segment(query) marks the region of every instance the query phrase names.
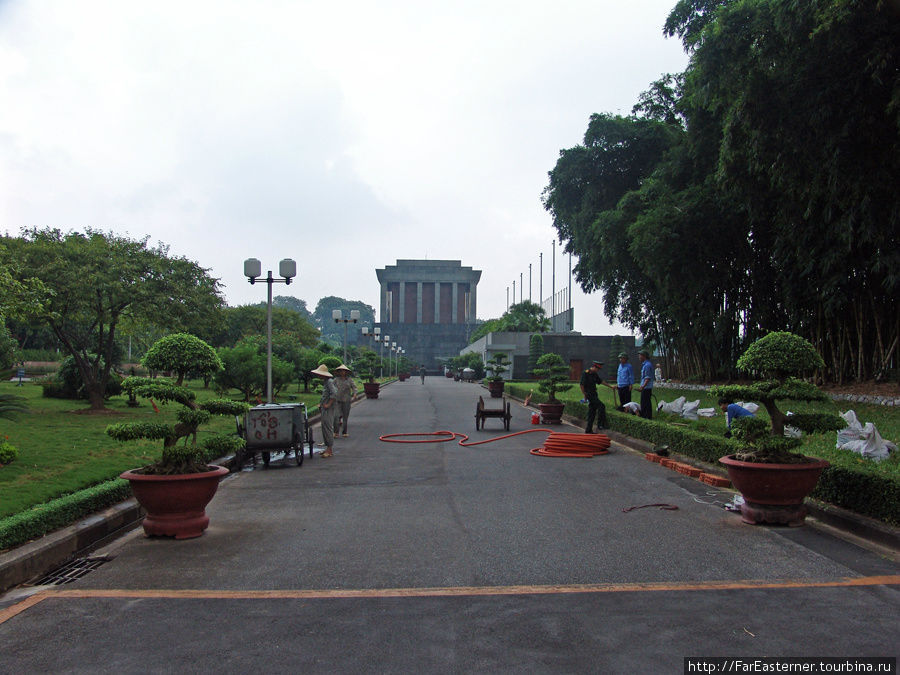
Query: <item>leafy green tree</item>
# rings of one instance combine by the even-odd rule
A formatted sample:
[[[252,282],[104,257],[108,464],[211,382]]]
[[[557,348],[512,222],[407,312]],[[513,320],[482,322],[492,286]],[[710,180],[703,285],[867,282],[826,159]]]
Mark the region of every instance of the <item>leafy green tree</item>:
[[[142,363],[145,367],[153,371],[172,371],[177,375],[176,386],[181,386],[187,373],[195,373],[200,376],[210,376],[222,369],[223,365],[215,351],[207,343],[192,335],[184,333],[177,333],[161,338],[151,347],[143,358]]]
[[[373,326],[375,322],[375,309],[361,301],[353,301],[335,296],[328,296],[319,300],[313,313],[315,325],[320,331],[324,339],[343,346],[344,334],[344,325],[334,323],[332,312],[336,309],[341,310],[344,318],[348,318],[350,311],[357,310],[361,313],[358,324],[348,326],[349,331],[364,325]]]
[[[547,332],[550,328],[550,320],[546,315],[545,310],[539,305],[530,301],[524,301],[511,305],[501,318],[501,330],[512,332]]]
[[[236,389],[243,395],[246,402],[262,397],[266,393],[267,383],[267,356],[264,345],[262,351],[254,340],[240,341],[234,348],[219,348],[218,355],[224,367],[215,376],[216,387],[221,391]],[[292,365],[273,354],[272,361],[272,382],[273,396],[294,379],[294,369]]]
[[[744,426],[736,436],[750,447],[736,457],[743,461],[775,463],[793,463],[804,460],[791,451],[799,445],[799,439],[783,437],[786,423],[809,433],[837,431],[846,425],[838,415],[825,413],[788,415],[780,409],[778,401],[828,401],[828,396],[814,385],[797,377],[823,367],[824,362],[811,343],[789,332],[773,332],[755,341],[739,359],[737,365],[740,370],[767,378],[748,385],[728,385],[711,387],[710,393],[726,402],[741,399],[762,402],[771,420],[770,438],[764,443],[760,439],[758,419]]]
[[[146,239],[138,241],[93,230],[65,234],[55,229],[35,230],[28,230],[22,238],[7,240],[8,251],[18,259],[24,279],[40,279],[49,292],[46,304],[28,308],[31,318],[49,326],[63,348],[73,357],[82,376],[91,410],[104,410],[104,394],[113,364],[117,330],[124,316],[151,317],[158,324],[176,330],[195,323],[198,316],[214,314],[222,304],[218,282],[196,263],[180,257],[170,257],[165,246],[149,247]]]
[[[241,306],[225,308],[223,312],[223,326],[213,342],[216,346],[233,346],[241,339],[250,336],[265,336],[267,332],[267,310],[265,305],[241,305]],[[273,303],[272,314],[273,335],[278,332],[293,334],[294,338],[301,346],[310,347],[315,345],[319,337],[319,331],[297,311],[283,307],[276,307]]]

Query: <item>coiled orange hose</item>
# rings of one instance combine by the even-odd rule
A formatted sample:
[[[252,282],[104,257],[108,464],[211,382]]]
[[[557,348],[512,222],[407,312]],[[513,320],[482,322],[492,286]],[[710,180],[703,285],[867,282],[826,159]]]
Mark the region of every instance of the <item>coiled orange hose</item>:
[[[597,455],[609,454],[610,440],[606,435],[554,432],[548,428],[526,430],[475,442],[468,442],[469,437],[461,433],[444,430],[433,432],[386,434],[379,437],[382,442],[409,443],[435,443],[452,441],[460,437],[458,446],[469,447],[492,442],[524,434],[541,432],[550,434],[542,447],[533,449],[529,452],[534,455],[556,457],[591,457]],[[416,440],[408,440],[403,437],[416,437]],[[437,438],[420,438],[432,436]]]

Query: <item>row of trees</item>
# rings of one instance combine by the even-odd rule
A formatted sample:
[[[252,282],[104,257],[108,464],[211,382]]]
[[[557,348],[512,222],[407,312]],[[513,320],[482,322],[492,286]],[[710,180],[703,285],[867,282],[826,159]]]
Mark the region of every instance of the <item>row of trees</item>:
[[[825,358],[824,376],[832,380],[883,378],[897,357],[900,319],[895,299],[900,291],[900,200],[897,196],[897,177],[900,173],[900,18],[896,4],[875,0],[833,0],[799,3],[792,0],[680,0],[666,20],[665,34],[680,37],[691,58],[686,72],[663,77],[641,96],[630,116],[593,114],[582,145],[562,151],[542,197],[566,250],[579,256],[575,276],[585,291],[602,291],[607,317],[626,324],[671,353],[678,376],[729,377],[739,354],[756,338],[772,330],[788,330],[808,338]]]
[[[59,229],[25,230],[20,237],[0,238],[0,364],[11,364],[18,347],[58,349],[72,357],[92,409],[103,409],[114,367],[126,358],[126,349],[135,348],[134,360],[164,335],[186,332],[222,349],[223,358],[246,359],[237,387],[249,397],[258,393],[249,374],[265,349],[261,341],[266,329],[266,304],[226,307],[218,280],[192,260],[170,255],[167,247],[93,230],[64,233]],[[330,321],[332,305],[368,307],[367,317],[374,321],[374,310],[364,304],[331,297],[322,299],[313,316],[300,299],[281,296],[273,301],[273,349],[277,360],[274,369],[280,379],[309,383],[304,372],[316,367],[334,346],[321,338],[313,323],[320,314]],[[339,345],[343,336],[330,342]]]

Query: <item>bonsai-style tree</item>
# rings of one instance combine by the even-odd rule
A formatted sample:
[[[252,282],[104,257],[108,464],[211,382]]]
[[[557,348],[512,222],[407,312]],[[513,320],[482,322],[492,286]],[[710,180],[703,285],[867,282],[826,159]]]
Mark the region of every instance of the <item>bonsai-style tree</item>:
[[[369,383],[374,383],[377,371],[381,366],[381,358],[373,351],[366,348],[362,348],[359,355],[353,363],[353,366],[359,376],[365,381]]]
[[[184,333],[175,333],[162,338],[153,344],[142,359],[142,365],[152,371],[169,371],[174,372],[177,378],[175,384],[181,386],[187,373],[195,374],[201,377],[209,376],[221,370],[223,365],[219,357],[211,346],[202,340],[190,334]]]
[[[727,385],[710,387],[710,394],[726,400],[751,400],[760,402],[768,412],[772,424],[766,425],[761,419],[741,418],[733,422],[734,437],[744,445],[744,451],[735,455],[741,461],[772,463],[801,463],[807,461],[805,457],[792,450],[801,444],[800,439],[784,437],[785,424],[809,433],[818,433],[840,430],[846,425],[838,415],[828,413],[787,415],[779,408],[779,401],[829,401],[828,397],[814,385],[796,376],[824,366],[824,362],[813,346],[803,338],[788,332],[773,332],[755,341],[737,361],[737,369],[766,378],[747,385]]]
[[[539,390],[545,392],[548,396],[548,403],[560,404],[556,397],[556,393],[561,393],[570,389],[575,385],[569,381],[570,367],[559,354],[550,352],[542,355],[537,361],[534,373],[539,379]]]
[[[502,382],[503,380],[502,373],[506,372],[509,369],[507,353],[499,352],[486,362],[485,369],[492,374],[485,379],[491,382]]]
[[[135,377],[130,377],[123,380],[122,387],[127,393],[144,398],[150,398],[163,403],[176,402],[185,407],[177,413],[177,424],[149,422],[125,423],[110,425],[106,428],[106,433],[117,440],[126,441],[142,438],[163,440],[163,452],[160,460],[136,472],[145,474],[166,475],[201,473],[210,470],[206,462],[207,455],[214,453],[219,455],[237,451],[243,447],[245,440],[234,435],[219,435],[209,438],[199,447],[196,442],[198,428],[209,421],[212,414],[227,415],[241,415],[250,408],[247,404],[224,399],[207,401],[198,405],[193,391],[162,378],[155,379]],[[194,363],[178,363],[175,372],[191,372],[197,370]],[[202,348],[185,353],[199,355],[198,367],[204,367],[206,359]]]

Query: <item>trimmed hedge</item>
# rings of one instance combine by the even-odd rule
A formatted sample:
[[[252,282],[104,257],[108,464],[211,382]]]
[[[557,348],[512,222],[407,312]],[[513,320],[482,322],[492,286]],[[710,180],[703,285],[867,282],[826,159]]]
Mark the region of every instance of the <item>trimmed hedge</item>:
[[[875,518],[893,525],[900,525],[900,482],[866,470],[865,465],[849,467],[832,462],[831,466],[824,470],[812,495],[814,499],[820,500],[865,516]],[[610,428],[631,437],[643,440],[656,445],[668,445],[671,451],[717,465],[720,457],[737,452],[741,447],[736,441],[619,412],[607,408],[607,415]],[[530,394],[532,403],[546,402],[546,395],[538,391],[532,391],[532,386],[507,383],[506,390],[510,395],[523,399]],[[565,414],[584,420],[587,414],[587,406],[576,401],[565,401]]]
[[[131,489],[128,481],[116,479],[50,501],[4,519],[0,520],[0,550],[15,547],[53,531],[70,525],[74,522],[99,510],[106,508],[131,497]]]

